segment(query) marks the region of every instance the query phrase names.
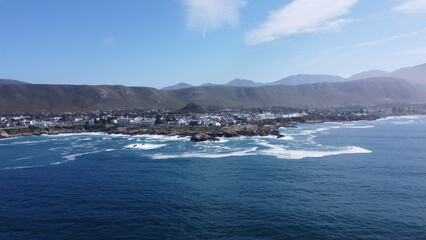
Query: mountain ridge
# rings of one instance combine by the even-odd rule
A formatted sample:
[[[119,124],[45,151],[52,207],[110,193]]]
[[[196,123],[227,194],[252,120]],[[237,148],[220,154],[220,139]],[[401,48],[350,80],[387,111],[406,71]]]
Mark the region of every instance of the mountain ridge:
[[[305,74],[291,75],[279,80],[267,83],[263,83],[257,82],[251,80],[243,79],[236,79],[232,80],[226,84],[214,84],[210,83],[200,85],[202,86],[223,85],[237,86],[244,87],[256,87],[260,86],[283,85],[297,85],[310,83],[327,82],[339,82],[363,79],[377,77],[392,77],[405,79],[411,83],[420,84],[426,84],[426,63],[410,67],[401,68],[391,72],[387,72],[382,70],[371,70],[357,73],[347,78],[335,75],[319,74]],[[175,87],[174,86],[173,90],[180,89]],[[191,85],[186,83],[184,84]]]
[[[137,108],[152,109],[165,108],[180,109],[189,103],[195,103],[205,108],[216,106],[223,108],[234,107],[250,108],[255,107],[275,107],[322,106],[356,104],[410,103],[422,101],[422,96],[407,80],[385,77],[352,81],[329,83],[319,83],[288,86],[284,85],[253,87],[240,87],[220,85],[171,90],[161,90],[145,87],[129,87],[117,85],[53,85],[43,84],[0,85],[0,112],[33,112],[52,111],[56,112],[121,109],[133,109]]]
[[[8,79],[0,79],[0,84],[6,84],[10,85],[15,84],[31,84],[26,82],[16,80]]]

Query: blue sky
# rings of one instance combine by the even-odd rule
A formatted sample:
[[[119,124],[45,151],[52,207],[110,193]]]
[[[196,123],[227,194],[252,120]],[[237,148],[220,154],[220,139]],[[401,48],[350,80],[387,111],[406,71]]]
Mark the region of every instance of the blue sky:
[[[365,70],[380,69],[389,71],[402,67],[426,63],[426,0],[179,0],[24,0],[0,0],[0,77],[44,84],[116,84],[134,86],[146,86],[159,88],[181,82],[185,82],[195,85],[206,83],[225,83],[237,77],[262,82],[275,81],[292,74],[330,74],[346,76]]]

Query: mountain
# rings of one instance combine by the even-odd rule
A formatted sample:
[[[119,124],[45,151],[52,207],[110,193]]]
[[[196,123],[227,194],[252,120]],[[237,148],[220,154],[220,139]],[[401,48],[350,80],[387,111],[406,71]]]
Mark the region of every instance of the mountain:
[[[339,76],[329,75],[325,75],[319,74],[321,75],[298,74],[300,75],[293,75],[274,82],[268,83],[265,85],[295,85],[306,84],[324,82],[338,82],[344,81],[348,80]]]
[[[308,105],[313,106],[324,106],[354,104],[379,104],[397,102],[405,103],[421,101],[422,95],[411,85],[406,81],[402,79],[386,78],[372,78],[370,79],[331,83],[321,83],[298,85],[293,86],[283,85],[255,87],[233,87],[227,86],[197,87],[172,91],[173,96],[180,101],[195,102],[204,107],[212,105],[226,107],[270,107],[274,106],[293,107],[304,106]]]
[[[254,87],[263,86],[266,84],[261,83],[257,83],[253,81],[244,79],[235,79],[225,84],[229,86],[247,87]]]
[[[0,84],[30,84],[25,82],[15,80],[7,79],[0,79]]]
[[[388,73],[388,72],[380,70],[369,70],[371,71],[366,71],[359,73],[355,74],[348,78],[350,80],[357,80],[369,78],[378,77],[382,76]]]
[[[103,85],[98,86],[78,85],[42,85],[38,84],[0,85],[0,112],[29,112],[52,111],[58,112],[75,111],[142,108],[149,109],[167,108],[180,109],[189,103],[195,103],[206,109],[216,106],[223,108],[234,107],[267,107],[280,106],[284,107],[313,106],[322,106],[356,104],[408,103],[421,101],[422,95],[413,86],[403,79],[381,77],[361,80],[343,82],[306,84],[293,86],[284,85],[253,87],[240,87],[221,85],[205,87],[195,87],[173,90],[160,90],[152,88],[142,87],[109,86]]]
[[[205,83],[205,84],[200,85],[203,86],[214,86],[219,84],[208,83]]]
[[[172,86],[162,88],[162,90],[172,90],[181,89],[194,87],[195,86],[182,82],[181,82],[177,84]]]
[[[423,65],[419,65],[411,67],[402,68],[394,71],[386,75],[386,76],[400,78],[407,80],[409,82],[417,84],[421,84],[426,85],[426,64],[421,64]]]
[[[51,111],[55,112],[78,111],[100,110],[130,108],[142,108],[151,109],[166,108],[170,107],[176,109],[184,106],[184,102],[178,102],[167,93],[170,91],[164,91],[152,88],[142,87],[108,86],[103,85],[99,86],[87,85],[51,85],[29,84],[23,84],[19,85],[0,85],[0,112],[34,112]]]

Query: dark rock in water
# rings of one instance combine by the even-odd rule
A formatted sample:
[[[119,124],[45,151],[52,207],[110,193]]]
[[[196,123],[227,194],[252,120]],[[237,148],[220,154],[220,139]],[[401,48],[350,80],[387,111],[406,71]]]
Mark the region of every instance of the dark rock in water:
[[[277,136],[278,140],[280,138],[282,138],[286,136],[282,134],[278,134]]]
[[[223,131],[223,136],[226,137],[233,137],[235,135],[235,131],[225,131],[224,133]]]
[[[207,134],[201,133],[197,134],[196,134],[191,137],[191,141],[197,142],[206,141],[219,141],[219,138],[215,137],[216,136],[211,136]]]

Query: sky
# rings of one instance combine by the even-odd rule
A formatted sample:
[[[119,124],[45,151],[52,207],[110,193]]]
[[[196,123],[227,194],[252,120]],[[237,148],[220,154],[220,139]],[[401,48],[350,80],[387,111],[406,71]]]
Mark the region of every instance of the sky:
[[[144,86],[160,88],[182,82],[197,85],[208,83],[223,84],[237,78],[263,82],[275,81],[294,74],[329,74],[347,77],[358,72],[375,69],[390,71],[403,67],[426,63],[426,0],[124,0],[0,0],[0,78],[11,79],[43,84],[71,84]]]

